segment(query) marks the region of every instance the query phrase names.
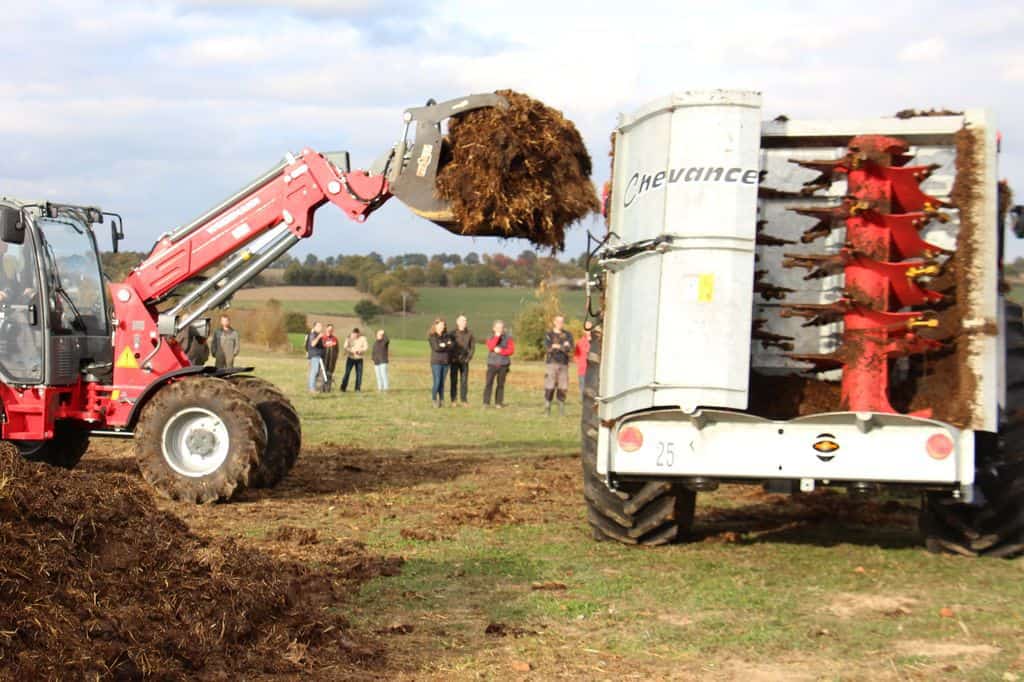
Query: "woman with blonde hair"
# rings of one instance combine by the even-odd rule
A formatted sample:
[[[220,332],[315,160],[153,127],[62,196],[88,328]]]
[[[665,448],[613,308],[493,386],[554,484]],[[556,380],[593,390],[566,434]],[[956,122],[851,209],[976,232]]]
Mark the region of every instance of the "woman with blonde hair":
[[[432,386],[431,397],[435,407],[439,408],[443,407],[444,386],[451,359],[450,355],[454,342],[447,330],[446,323],[442,318],[436,318],[432,324],[428,337],[431,351],[430,360],[432,371]]]

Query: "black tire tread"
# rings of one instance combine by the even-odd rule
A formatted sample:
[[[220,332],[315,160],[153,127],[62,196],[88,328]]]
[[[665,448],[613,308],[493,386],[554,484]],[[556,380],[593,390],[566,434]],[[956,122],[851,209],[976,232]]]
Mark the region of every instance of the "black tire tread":
[[[301,422],[293,405],[283,392],[271,383],[261,378],[250,376],[234,376],[229,379],[231,383],[250,399],[259,411],[267,430],[267,444],[261,455],[259,465],[250,473],[249,488],[272,488],[282,481],[292,468],[297,460],[301,449]]]
[[[601,324],[596,324],[593,329],[584,392],[584,403],[581,423],[582,459],[584,498],[587,508],[587,520],[595,540],[612,540],[625,544],[651,546],[663,545],[679,540],[689,529],[693,522],[696,494],[680,485],[657,481],[621,485],[618,490],[610,490],[596,470],[597,439],[599,431],[599,421],[596,401],[601,361]]]
[[[135,458],[143,477],[160,495],[176,501],[203,504],[229,500],[248,486],[252,470],[257,468],[266,445],[266,437],[260,413],[250,399],[230,382],[224,379],[209,377],[187,377],[162,386],[144,407],[135,431]],[[219,469],[203,477],[188,477],[179,474],[168,466],[162,453],[162,432],[167,420],[186,405],[200,405],[220,415],[228,426],[232,443],[227,459]]]

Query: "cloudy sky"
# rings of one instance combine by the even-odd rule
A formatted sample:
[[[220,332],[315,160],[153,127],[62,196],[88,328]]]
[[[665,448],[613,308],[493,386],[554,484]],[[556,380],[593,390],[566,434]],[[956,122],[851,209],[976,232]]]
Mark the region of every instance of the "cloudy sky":
[[[365,166],[397,139],[403,107],[506,87],[524,91],[564,111],[580,127],[595,160],[597,183],[606,180],[607,139],[618,113],[675,90],[712,87],[762,90],[765,117],[817,118],[888,115],[902,108],[987,107],[995,110],[1004,139],[1000,173],[1024,195],[1024,2],[800,2],[560,2],[463,0],[376,2],[369,0],[201,0],[125,2],[45,2],[4,3],[0,80],[0,194],[96,204],[125,214],[129,248],[146,249],[160,232],[189,220],[273,164],[287,151],[309,146],[320,150],[349,149],[354,165]],[[317,235],[295,251],[323,253],[496,250],[498,241],[457,238],[415,218],[395,200],[360,227],[327,206],[319,212]],[[584,249],[586,225],[574,229],[567,250],[573,256]],[[518,252],[525,243],[509,242],[504,250]]]

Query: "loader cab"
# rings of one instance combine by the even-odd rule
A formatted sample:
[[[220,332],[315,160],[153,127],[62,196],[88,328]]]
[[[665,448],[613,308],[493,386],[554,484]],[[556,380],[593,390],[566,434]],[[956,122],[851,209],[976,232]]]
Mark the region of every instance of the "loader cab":
[[[76,383],[84,371],[96,377],[110,371],[112,353],[107,299],[92,225],[101,214],[96,209],[50,204],[25,204],[5,200],[0,202],[0,292],[0,373],[7,384],[66,386]]]

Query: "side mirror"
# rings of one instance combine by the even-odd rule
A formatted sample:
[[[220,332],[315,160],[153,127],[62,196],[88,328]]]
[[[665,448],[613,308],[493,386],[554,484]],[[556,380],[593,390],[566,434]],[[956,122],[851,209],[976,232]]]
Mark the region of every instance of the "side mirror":
[[[120,216],[115,214],[106,214],[111,216],[110,227],[113,253],[118,253],[119,249],[119,244],[124,238],[123,224]]]
[[[17,208],[5,205],[0,207],[0,240],[10,244],[23,244],[25,237],[25,228],[21,211]]]
[[[1010,211],[1012,218],[1011,226],[1014,233],[1018,238],[1024,237],[1024,205],[1018,205],[1013,207]]]

